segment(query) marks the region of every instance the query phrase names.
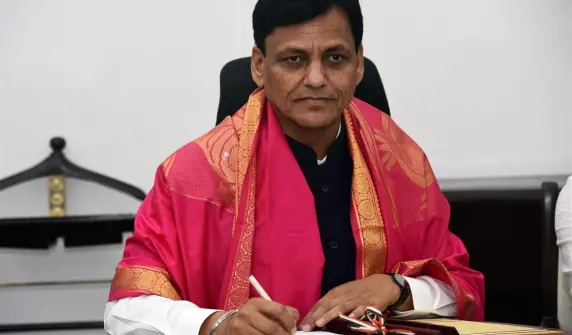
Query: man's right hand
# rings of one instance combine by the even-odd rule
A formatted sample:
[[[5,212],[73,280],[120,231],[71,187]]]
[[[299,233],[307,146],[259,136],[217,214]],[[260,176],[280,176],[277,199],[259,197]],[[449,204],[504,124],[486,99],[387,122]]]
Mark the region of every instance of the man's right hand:
[[[290,335],[296,333],[296,327],[299,317],[299,312],[294,308],[285,306],[275,302],[259,298],[252,298],[232,316],[221,324],[214,333],[214,335]]]

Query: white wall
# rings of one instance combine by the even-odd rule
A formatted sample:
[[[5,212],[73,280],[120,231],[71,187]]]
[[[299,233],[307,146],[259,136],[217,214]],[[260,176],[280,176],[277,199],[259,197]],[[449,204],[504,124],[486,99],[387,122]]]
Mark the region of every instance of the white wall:
[[[147,191],[152,185],[154,170],[163,158],[178,147],[213,127],[218,103],[218,76],[221,66],[229,60],[249,54],[252,43],[250,16],[255,0],[203,1],[200,6],[191,1],[109,0],[88,1],[70,0],[1,0],[0,5],[0,177],[33,165],[49,153],[48,140],[58,134],[68,139],[67,157],[81,165],[137,185]],[[384,80],[394,118],[425,148],[440,178],[567,173],[572,171],[572,0],[399,1],[362,0],[365,19],[365,54],[377,64]],[[121,246],[77,250],[56,249],[45,252],[0,251],[0,282],[62,278],[109,278],[121,253]],[[60,292],[59,310],[50,304],[26,302],[29,315],[11,307],[26,297],[50,296],[54,291],[24,292],[0,288],[0,322],[62,320],[101,318],[107,288],[96,287],[78,293],[71,288]],[[139,203],[96,186],[70,181],[68,210],[70,214],[133,212]],[[0,216],[45,215],[47,205],[46,181],[36,181],[0,193]],[[85,302],[83,311],[64,301],[79,297]]]
[[[556,173],[572,171],[572,149],[569,135],[572,131],[571,113],[572,83],[572,1],[492,0],[488,1],[417,1],[365,2],[366,6],[380,14],[373,30],[369,25],[365,42],[373,58],[380,64],[396,119],[417,139],[426,150],[440,177],[454,177]],[[372,24],[375,16],[371,14],[367,22]]]

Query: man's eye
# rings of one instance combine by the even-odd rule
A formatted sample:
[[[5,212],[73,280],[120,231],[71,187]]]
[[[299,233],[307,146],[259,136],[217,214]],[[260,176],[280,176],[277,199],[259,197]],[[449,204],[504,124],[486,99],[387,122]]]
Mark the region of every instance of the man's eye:
[[[329,58],[330,61],[335,62],[339,62],[343,60],[345,58],[341,55],[330,55]]]
[[[290,63],[297,63],[301,61],[301,57],[299,56],[289,56],[291,57],[287,57],[285,60]]]

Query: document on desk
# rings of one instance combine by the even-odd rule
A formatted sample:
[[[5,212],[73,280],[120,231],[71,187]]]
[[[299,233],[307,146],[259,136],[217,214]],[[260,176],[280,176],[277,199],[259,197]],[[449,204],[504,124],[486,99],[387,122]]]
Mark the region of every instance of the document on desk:
[[[525,326],[488,322],[476,322],[460,320],[446,319],[431,319],[415,321],[414,322],[452,327],[456,328],[460,335],[487,335],[506,334],[529,335],[560,334],[564,333],[562,331],[530,326]]]

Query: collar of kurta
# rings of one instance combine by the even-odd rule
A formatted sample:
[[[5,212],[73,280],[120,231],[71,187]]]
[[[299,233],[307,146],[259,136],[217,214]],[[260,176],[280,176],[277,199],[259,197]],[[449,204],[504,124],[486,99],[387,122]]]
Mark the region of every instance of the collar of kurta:
[[[297,141],[285,134],[287,138],[291,148],[292,148],[296,157],[299,162],[300,160],[300,156],[296,153],[302,151],[307,151],[311,150],[314,154],[315,157],[315,153],[312,148],[309,147],[304,144]],[[328,154],[321,159],[316,159],[317,165],[321,165],[325,164],[327,159],[330,152],[334,147],[334,145],[337,141],[339,138],[342,131],[343,125],[342,127],[343,122],[340,122],[338,132],[334,141],[330,146],[328,150]],[[302,150],[296,150],[300,148]]]

